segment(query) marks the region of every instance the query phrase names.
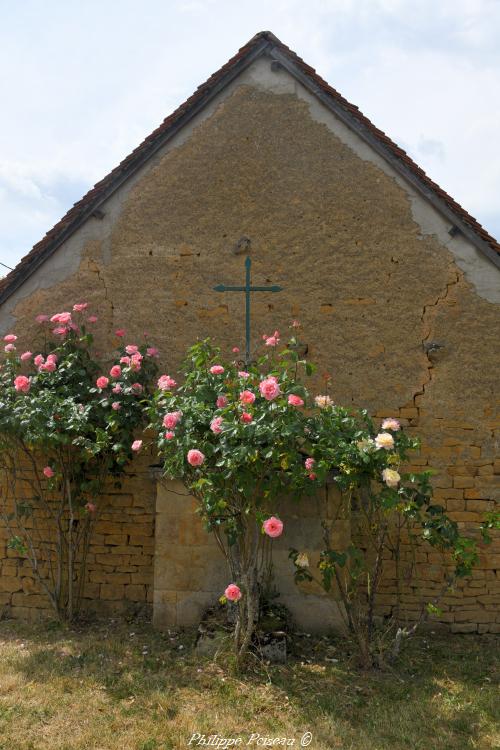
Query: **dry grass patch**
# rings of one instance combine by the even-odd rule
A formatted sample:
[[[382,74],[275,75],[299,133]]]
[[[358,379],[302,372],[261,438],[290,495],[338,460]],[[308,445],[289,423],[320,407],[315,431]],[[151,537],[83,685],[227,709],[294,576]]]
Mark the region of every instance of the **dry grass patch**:
[[[156,634],[147,623],[110,621],[70,630],[56,625],[29,626],[6,620],[0,624],[0,750],[176,750],[197,745],[187,745],[193,733],[242,738],[242,747],[260,747],[246,744],[253,731],[263,736],[295,739],[293,747],[300,748],[300,739],[306,730],[312,732],[311,750],[488,750],[500,746],[498,730],[498,663],[494,661],[499,639],[488,637],[426,635],[415,640],[393,673],[363,673],[357,670],[343,642],[298,638],[294,644],[294,655],[286,666],[256,665],[245,677],[234,673],[225,655],[214,660],[198,657],[192,649],[192,634]]]

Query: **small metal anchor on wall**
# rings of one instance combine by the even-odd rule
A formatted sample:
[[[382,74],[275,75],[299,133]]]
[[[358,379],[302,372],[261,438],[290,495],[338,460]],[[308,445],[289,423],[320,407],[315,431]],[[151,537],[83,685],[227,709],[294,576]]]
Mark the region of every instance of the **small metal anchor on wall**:
[[[251,339],[250,312],[251,292],[272,292],[274,293],[282,291],[282,287],[277,285],[265,286],[251,286],[251,260],[248,255],[245,260],[245,267],[246,271],[245,278],[245,286],[229,286],[222,284],[215,286],[214,290],[218,292],[245,292],[245,337],[246,341],[245,348],[245,360],[247,364],[250,362],[250,343]]]

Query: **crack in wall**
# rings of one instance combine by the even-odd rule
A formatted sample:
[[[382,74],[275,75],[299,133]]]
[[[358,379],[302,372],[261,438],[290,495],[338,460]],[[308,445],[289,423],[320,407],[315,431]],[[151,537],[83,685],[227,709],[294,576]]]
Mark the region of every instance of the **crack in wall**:
[[[421,318],[424,334],[422,341],[422,347],[427,360],[427,376],[421,386],[421,390],[417,391],[413,396],[413,404],[418,407],[417,396],[425,396],[426,389],[432,381],[433,377],[434,363],[432,357],[432,347],[427,347],[432,331],[432,324],[439,306],[447,300],[451,288],[459,284],[463,277],[463,274],[456,270],[454,272],[454,279],[446,283],[446,287],[443,293],[439,295],[435,301],[424,305]],[[432,320],[428,322],[429,309],[432,316]]]

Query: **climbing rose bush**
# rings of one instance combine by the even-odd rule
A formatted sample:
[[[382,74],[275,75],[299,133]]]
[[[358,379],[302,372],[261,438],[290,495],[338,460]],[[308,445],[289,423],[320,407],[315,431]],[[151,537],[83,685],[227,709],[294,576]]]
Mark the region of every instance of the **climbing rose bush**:
[[[11,532],[10,544],[29,559],[35,576],[48,595],[57,615],[71,620],[76,613],[83,590],[83,577],[90,533],[105,482],[110,476],[118,480],[143,443],[136,436],[146,423],[144,406],[157,377],[156,350],[148,344],[121,344],[121,337],[115,338],[118,346],[108,360],[97,356],[92,346],[98,317],[89,313],[88,303],[73,304],[72,310],[36,317],[40,332],[25,351],[21,334],[9,333],[4,337],[5,351],[0,367],[0,461],[8,491],[3,497],[2,516]],[[49,533],[38,530],[36,525],[49,519]]]
[[[306,462],[316,480],[328,489],[333,486],[340,490],[335,517],[322,523],[324,543],[315,571],[310,565],[307,550],[290,549],[290,557],[295,565],[296,582],[315,581],[328,592],[333,592],[341,603],[340,611],[347,631],[353,636],[363,667],[381,666],[398,655],[402,641],[415,633],[418,626],[431,615],[440,613],[439,603],[459,579],[469,575],[477,559],[475,540],[461,535],[457,523],[449,518],[444,507],[434,501],[430,481],[433,471],[412,472],[405,468],[411,461],[410,451],[419,448],[419,440],[406,434],[396,418],[385,419],[378,425],[363,411],[358,413],[336,406],[332,401],[318,396],[315,400],[320,407],[321,419],[311,420],[308,429],[308,447],[311,455]],[[425,595],[421,595],[416,562],[423,543],[427,543],[442,553],[444,581],[430,598],[427,584]],[[386,575],[390,581],[390,593],[395,605],[385,616],[383,627],[377,627],[379,599]],[[335,522],[338,518],[349,519],[352,539],[343,546],[333,545]],[[418,609],[409,620],[404,611],[404,597],[410,590]]]
[[[222,357],[221,351],[208,340],[191,347],[183,371],[183,383],[179,387],[170,375],[160,377],[151,410],[151,420],[158,436],[157,443],[167,476],[180,478],[200,502],[200,512],[209,530],[214,533],[228,562],[231,579],[224,595],[228,601],[240,601],[235,638],[237,652],[243,656],[250,642],[266,573],[262,560],[266,560],[265,547],[283,532],[283,523],[279,518],[276,506],[278,496],[285,491],[300,495],[313,491],[312,481],[304,465],[304,449],[306,420],[303,405],[306,392],[297,375],[297,369],[307,365],[298,363],[291,350],[278,357],[274,348],[266,351],[255,364],[249,365]]]
[[[181,386],[168,374],[160,377],[150,412],[166,476],[180,479],[199,502],[199,512],[228,562],[230,578],[222,600],[237,602],[238,612],[234,645],[241,660],[251,641],[263,594],[269,581],[272,540],[281,536],[286,540],[286,519],[279,518],[279,500],[284,494],[303,499],[323,488],[334,485],[341,493],[337,514],[366,521],[369,533],[364,547],[360,537],[345,550],[333,548],[331,542],[335,519],[325,528],[325,547],[319,562],[319,581],[327,591],[338,585],[348,628],[356,634],[368,664],[376,600],[384,559],[398,552],[387,552],[388,528],[418,529],[418,534],[434,546],[453,554],[458,575],[466,574],[475,560],[474,544],[459,535],[457,525],[448,519],[442,507],[433,503],[429,472],[406,473],[402,470],[410,450],[418,448],[418,440],[405,434],[397,420],[390,418],[376,425],[366,412],[337,406],[329,394],[311,394],[304,382],[315,368],[299,356],[299,343],[295,334],[281,351],[279,332],[264,337],[263,351],[253,364],[243,363],[222,355],[222,351],[208,339],[190,348],[183,369]],[[291,550],[290,556],[295,566],[297,582],[312,578],[307,551]]]

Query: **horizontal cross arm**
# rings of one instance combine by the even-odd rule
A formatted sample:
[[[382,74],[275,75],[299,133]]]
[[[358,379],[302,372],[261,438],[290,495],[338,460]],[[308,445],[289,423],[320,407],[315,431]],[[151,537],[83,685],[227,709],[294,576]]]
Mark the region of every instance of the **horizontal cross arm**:
[[[214,287],[214,290],[220,292],[234,291],[235,292],[277,292],[282,291],[282,287],[277,285],[267,286],[251,286],[247,287],[243,286],[228,286],[221,284]]]
[[[233,291],[237,291],[242,292],[246,291],[246,287],[242,286],[227,286],[223,284],[221,284],[214,287],[214,290],[220,292]]]
[[[251,286],[248,291],[267,292],[277,292],[282,291],[282,287],[277,285],[274,285],[270,286]]]

